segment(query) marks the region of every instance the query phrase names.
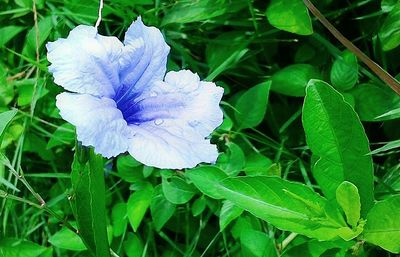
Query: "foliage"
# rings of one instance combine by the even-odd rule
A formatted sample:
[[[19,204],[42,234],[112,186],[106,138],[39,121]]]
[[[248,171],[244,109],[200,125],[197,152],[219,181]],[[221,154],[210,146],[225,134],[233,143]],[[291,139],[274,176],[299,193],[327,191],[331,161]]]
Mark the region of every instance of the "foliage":
[[[191,170],[161,170],[144,166],[126,154],[107,160],[75,143],[74,127],[62,120],[55,105],[55,96],[62,91],[53,81],[47,70],[45,43],[67,35],[77,24],[93,25],[97,19],[98,1],[92,0],[0,0],[0,199],[0,256],[8,257],[89,256],[247,256],[253,257],[393,256],[400,251],[400,154],[400,97],[393,92],[324,29],[309,13],[301,0],[267,1],[241,0],[181,0],[177,1],[131,0],[106,1],[99,30],[105,35],[114,35],[121,38],[132,21],[140,14],[145,23],[160,28],[171,48],[168,70],[190,69],[206,80],[213,81],[225,89],[222,106],[225,121],[210,137],[221,153],[214,165],[201,165]],[[391,74],[398,75],[400,50],[399,24],[400,2],[395,0],[359,0],[353,1],[323,0],[314,2],[335,26],[364,52]]]

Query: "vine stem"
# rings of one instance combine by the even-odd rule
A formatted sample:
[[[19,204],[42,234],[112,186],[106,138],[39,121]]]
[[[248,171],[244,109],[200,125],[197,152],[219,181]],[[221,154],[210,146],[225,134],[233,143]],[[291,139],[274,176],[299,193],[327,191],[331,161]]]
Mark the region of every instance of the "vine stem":
[[[338,40],[348,49],[353,53],[366,65],[383,81],[395,92],[400,96],[400,83],[391,75],[376,63],[373,61],[349,40],[339,32],[311,2],[310,0],[302,0],[306,6],[310,11],[330,32],[334,37]]]
[[[279,246],[278,249],[281,253],[294,239],[298,236],[298,234],[293,232],[289,234],[290,235],[286,237]]]

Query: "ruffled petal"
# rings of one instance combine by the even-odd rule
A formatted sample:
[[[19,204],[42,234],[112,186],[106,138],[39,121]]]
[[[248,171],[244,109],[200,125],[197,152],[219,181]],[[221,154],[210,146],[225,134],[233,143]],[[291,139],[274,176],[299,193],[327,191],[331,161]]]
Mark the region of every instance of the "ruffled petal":
[[[201,82],[198,75],[186,70],[176,72],[169,72],[165,78],[165,82],[157,82],[152,86],[151,90],[133,103],[129,113],[125,113],[125,117],[134,135],[130,141],[129,153],[139,161],[149,166],[179,169],[193,167],[202,162],[212,163],[216,160],[218,153],[215,145],[211,145],[209,140],[205,139],[212,131],[222,123],[223,114],[219,106],[223,93],[223,89],[210,82]]]
[[[128,147],[128,140],[131,136],[131,131],[122,116],[121,112],[117,108],[114,100],[104,97],[100,98],[85,94],[61,93],[57,97],[56,105],[60,111],[62,118],[67,121],[76,126],[77,138],[86,146],[93,146],[96,152],[108,158],[112,157],[127,151]]]
[[[129,102],[133,98],[141,94],[142,91],[146,91],[148,86],[155,81],[162,80],[165,74],[167,58],[170,48],[166,43],[160,30],[154,27],[148,27],[144,25],[140,17],[136,21],[131,24],[125,35],[123,54],[120,59],[120,73],[121,85],[122,85],[115,98],[121,108],[124,108],[124,104]]]
[[[90,94],[96,96],[100,96],[113,97],[120,84],[119,77],[119,60],[122,53],[123,44],[115,37],[108,37],[99,35],[94,27],[81,25],[72,30],[66,39],[59,39],[46,45],[48,52],[47,57],[50,62],[49,71],[53,74],[55,83],[72,92]]]

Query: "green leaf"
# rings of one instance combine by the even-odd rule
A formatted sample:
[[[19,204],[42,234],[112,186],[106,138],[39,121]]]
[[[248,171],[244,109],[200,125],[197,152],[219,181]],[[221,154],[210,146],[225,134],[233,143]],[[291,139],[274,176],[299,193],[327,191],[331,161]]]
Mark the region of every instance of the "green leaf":
[[[3,134],[7,126],[15,116],[17,114],[18,110],[14,109],[12,110],[11,110],[0,113],[0,142],[1,142]]]
[[[116,237],[123,235],[126,230],[127,225],[128,221],[127,216],[127,204],[125,203],[118,203],[113,206],[111,216],[113,231],[113,236]]]
[[[347,181],[345,181],[340,184],[336,190],[336,199],[338,203],[344,212],[346,216],[347,223],[353,227],[353,228],[357,227],[358,222],[360,218],[360,213],[361,207],[360,198],[357,187],[353,184]]]
[[[277,251],[275,247],[274,240],[270,238],[267,234],[256,230],[246,229],[240,234],[240,239],[243,255],[247,257],[278,257]]]
[[[396,108],[400,108],[400,97],[391,90],[386,88],[382,88],[375,85],[366,83],[367,84],[361,84],[356,87],[349,92],[353,95],[355,102],[355,109],[359,116],[362,121],[379,122],[377,121],[390,120],[396,118],[396,113],[385,115],[387,113],[396,109]]]
[[[398,148],[400,148],[400,140],[397,140],[389,142],[388,143],[381,147],[373,151],[372,150],[370,154],[376,154],[387,151]]]
[[[76,209],[76,218],[81,237],[86,246],[94,256],[110,256],[109,245],[108,246],[105,201],[105,192],[104,173],[103,158],[99,155],[95,155],[93,148],[89,149],[89,161],[80,164],[79,157],[79,151],[76,152],[72,166],[71,180],[74,192]]]
[[[194,217],[199,216],[205,210],[207,201],[205,197],[203,196],[199,197],[201,198],[196,199],[193,203],[191,207],[192,213]]]
[[[398,29],[400,26],[400,2],[397,2],[397,3],[390,12],[380,29],[378,35],[381,41],[383,50],[388,51],[393,49],[400,45],[400,30]]]
[[[234,31],[236,32],[230,32],[224,33],[220,35],[216,38],[211,41],[207,46],[206,51],[207,62],[210,69],[209,74],[206,80],[210,81],[215,79],[221,73],[237,64],[249,49],[245,49],[249,42],[245,37],[243,33]]]
[[[220,186],[219,182],[228,177],[222,170],[216,167],[210,166],[202,166],[197,168],[188,170],[185,172],[185,176],[189,178],[198,189],[204,194],[212,198],[216,199],[220,199],[222,198],[219,192],[219,186]]]
[[[243,150],[236,144],[231,142],[227,142],[229,143],[226,143],[227,148],[225,152],[220,154],[218,157],[217,162],[217,166],[230,176],[234,176],[238,174],[243,168],[245,164],[245,156]]]
[[[275,27],[282,30],[301,35],[312,35],[313,31],[311,19],[308,13],[308,10],[304,4],[302,0],[271,0],[266,12],[266,16],[270,24]]]
[[[50,149],[60,145],[69,144],[70,144],[74,141],[75,137],[74,126],[69,123],[64,123],[56,129],[48,141],[46,149]]]
[[[0,48],[4,46],[6,43],[12,39],[19,33],[23,30],[24,30],[24,27],[15,26],[11,25],[12,26],[8,26],[0,28]]]
[[[358,80],[358,63],[357,58],[354,54],[347,50],[345,50],[339,58],[335,60],[331,69],[330,77],[332,85],[336,88],[343,91],[348,90],[355,86]]]
[[[26,39],[23,50],[22,51],[23,55],[27,56],[33,59],[36,55],[36,39],[38,38],[38,43],[39,47],[41,47],[47,39],[51,32],[53,28],[53,21],[51,16],[47,16],[49,17],[45,17],[38,22],[38,26],[39,32],[38,37],[36,35],[36,31],[35,27],[32,27],[30,31],[27,34]]]
[[[50,237],[48,241],[54,246],[63,249],[65,249],[73,251],[82,251],[87,249],[82,240],[77,234],[66,228],[63,228]]]
[[[140,224],[143,219],[146,212],[150,205],[152,198],[154,189],[150,183],[146,183],[143,187],[131,194],[128,200],[127,205],[127,215],[134,232],[136,232],[137,231]]]
[[[130,257],[140,257],[144,256],[143,251],[144,253],[144,246],[142,241],[139,237],[139,236],[132,233],[129,233],[126,240],[123,245],[127,256]]]
[[[247,6],[247,2],[241,1],[219,0],[220,1],[210,0],[204,0],[195,2],[191,0],[183,0],[177,2],[172,8],[167,11],[165,16],[162,22],[162,26],[173,23],[181,24],[194,22],[203,21],[229,13],[234,13]]]
[[[246,175],[269,175],[268,172],[269,170],[273,164],[272,160],[261,154],[257,153],[254,153],[246,157],[245,167],[242,169],[245,171]]]
[[[278,71],[273,75],[271,79],[272,81],[271,90],[286,95],[290,96],[301,97],[305,95],[305,90],[308,82],[312,79],[320,79],[321,77],[320,73],[317,68],[311,65],[307,64],[294,64],[286,67]]]
[[[224,200],[222,205],[219,217],[219,221],[220,231],[223,231],[231,222],[237,218],[242,214],[244,210],[242,208],[238,207],[232,202],[228,200]]]
[[[240,96],[235,106],[237,112],[235,112],[235,117],[237,121],[238,126],[240,129],[251,128],[255,127],[261,123],[265,115],[267,107],[269,93],[271,82],[269,81],[257,85],[249,89]]]
[[[244,209],[282,230],[291,231],[321,240],[330,240],[336,238],[340,235],[340,228],[346,227],[345,222],[337,209],[330,208],[328,214],[324,211],[328,203],[327,200],[311,190],[309,187],[299,183],[289,182],[277,177],[257,176],[245,177],[227,178],[221,182],[221,195],[232,202],[239,207]]]
[[[364,240],[373,244],[377,245],[390,252],[395,253],[400,253],[400,218],[400,195],[393,195],[382,201],[376,203],[374,207],[369,211],[367,218],[367,222],[364,228]]]
[[[188,202],[194,196],[196,192],[195,188],[191,185],[190,185],[183,179],[179,177],[174,176],[168,181],[169,180],[163,177],[162,180],[162,187],[164,195],[168,201],[174,204],[183,204]]]
[[[141,163],[137,161],[130,155],[119,155],[117,159],[117,167],[118,175],[125,181],[131,183],[135,183],[140,181],[143,180],[143,172],[142,174],[141,170],[143,167]]]
[[[373,170],[372,159],[370,155],[369,143],[363,127],[357,115],[349,104],[344,99],[342,95],[325,82],[316,80],[311,80],[308,86],[303,108],[303,126],[305,130],[307,143],[314,155],[319,157],[313,168],[313,174],[325,195],[330,199],[334,199],[336,194],[336,188],[344,181],[348,181],[354,184],[359,190],[361,201],[361,211],[362,217],[365,217],[368,211],[373,205]]]
[[[40,257],[47,253],[49,249],[49,248],[44,247],[30,241],[29,241],[18,239],[2,237],[0,240],[0,256],[5,257]],[[52,256],[51,253],[48,255],[44,255],[47,256]]]
[[[155,189],[153,198],[151,202],[150,209],[152,218],[156,231],[160,231],[166,223],[173,215],[175,213],[176,207],[176,206],[167,200],[163,194],[161,185],[158,185]]]

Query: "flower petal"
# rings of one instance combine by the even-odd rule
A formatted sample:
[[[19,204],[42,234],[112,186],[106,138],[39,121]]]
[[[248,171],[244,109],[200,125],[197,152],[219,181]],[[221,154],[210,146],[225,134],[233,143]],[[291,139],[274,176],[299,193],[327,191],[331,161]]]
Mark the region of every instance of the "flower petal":
[[[176,72],[170,72],[166,75],[165,82],[158,82],[154,84],[149,92],[145,94],[131,106],[132,114],[125,113],[125,118],[135,134],[130,141],[129,153],[139,161],[147,165],[162,168],[172,168],[177,169],[193,167],[201,162],[214,163],[218,155],[216,147],[210,144],[209,140],[205,139],[212,131],[222,123],[223,115],[219,105],[223,93],[223,89],[210,82],[201,82],[198,75],[186,70]]]
[[[67,121],[76,126],[77,138],[86,146],[93,146],[96,152],[101,154],[105,157],[109,158],[127,151],[128,147],[128,138],[130,138],[130,131],[125,120],[123,118],[121,113],[116,107],[115,102],[111,99],[105,97],[99,98],[86,94],[61,93],[57,96],[57,100],[56,104],[60,111],[60,115]]]
[[[49,67],[49,71],[53,74],[55,83],[72,92],[90,94],[96,96],[100,96],[113,97],[120,84],[118,70],[119,72],[119,59],[122,52],[123,44],[115,37],[108,37],[99,35],[94,27],[81,25],[72,30],[66,39],[59,39],[46,45],[48,51],[47,58],[52,63]]]
[[[160,30],[154,27],[148,27],[144,25],[140,17],[136,21],[131,24],[125,35],[123,54],[120,59],[120,75],[122,87],[119,90],[115,99],[122,104],[129,102],[132,98],[137,96],[141,92],[146,90],[147,86],[151,84],[155,81],[162,80],[165,74],[167,58],[170,48],[166,43]]]

